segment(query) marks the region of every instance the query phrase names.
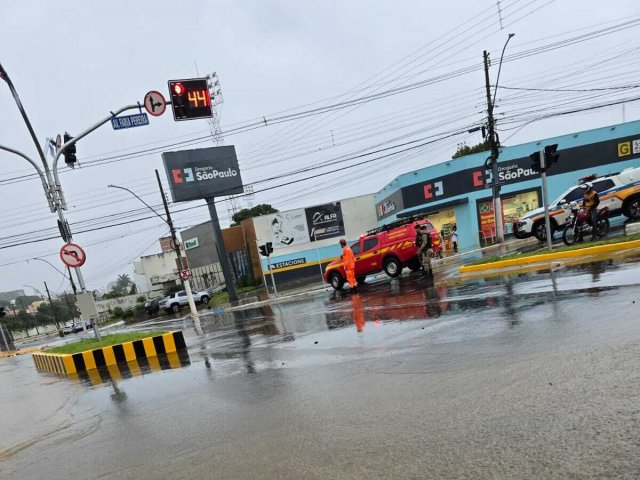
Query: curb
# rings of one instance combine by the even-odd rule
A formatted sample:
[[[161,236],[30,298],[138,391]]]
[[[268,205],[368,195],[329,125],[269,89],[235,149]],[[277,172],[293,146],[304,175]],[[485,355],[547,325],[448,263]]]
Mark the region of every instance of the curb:
[[[181,331],[174,331],[160,335],[123,343],[80,352],[73,354],[33,353],[33,358],[35,365],[38,370],[62,374],[72,374],[112,365],[129,362],[142,358],[151,358],[161,354],[171,353],[186,349],[186,345]]]
[[[459,268],[459,273],[470,273],[488,270],[548,262],[567,259],[596,254],[621,251],[640,247],[640,240],[634,240],[632,241],[602,245],[561,252],[525,256],[518,258],[474,265],[464,266]]]

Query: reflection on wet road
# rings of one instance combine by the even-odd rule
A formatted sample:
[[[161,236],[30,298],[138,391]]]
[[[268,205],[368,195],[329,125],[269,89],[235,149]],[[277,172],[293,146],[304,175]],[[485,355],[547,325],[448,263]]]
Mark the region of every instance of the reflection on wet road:
[[[635,478],[639,477],[640,399],[640,294],[640,266],[635,259],[588,264],[559,271],[475,280],[451,287],[437,277],[434,283],[416,274],[364,284],[358,293],[333,292],[202,318],[199,335],[185,320],[161,323],[161,328],[184,328],[189,358],[160,359],[158,369],[127,367],[114,372],[102,371],[74,381],[36,372],[29,357],[16,357],[0,362],[0,425],[0,468],[6,478],[247,478],[385,478]]]

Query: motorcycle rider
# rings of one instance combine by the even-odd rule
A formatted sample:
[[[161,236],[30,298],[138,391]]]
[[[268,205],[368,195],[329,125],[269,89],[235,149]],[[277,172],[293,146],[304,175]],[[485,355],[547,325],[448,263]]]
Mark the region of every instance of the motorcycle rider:
[[[590,216],[592,228],[592,235],[591,240],[594,241],[597,237],[596,232],[596,228],[598,216],[598,212],[597,208],[600,202],[598,194],[591,185],[586,184],[582,184],[580,188],[583,190],[583,207],[586,209]]]

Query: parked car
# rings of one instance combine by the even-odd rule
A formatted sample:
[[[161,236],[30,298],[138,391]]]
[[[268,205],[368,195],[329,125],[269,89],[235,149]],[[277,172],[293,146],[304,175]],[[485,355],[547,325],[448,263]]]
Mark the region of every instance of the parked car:
[[[384,270],[388,276],[393,277],[400,275],[404,267],[408,267],[415,272],[421,268],[421,264],[417,255],[418,249],[415,243],[416,237],[416,227],[424,223],[432,236],[439,236],[437,229],[427,220],[405,219],[369,231],[351,246],[355,256],[356,270],[356,280],[360,283],[364,281],[367,275],[374,274]],[[326,266],[323,279],[337,290],[343,287],[346,277],[342,259],[338,258]]]
[[[552,234],[556,231],[562,230],[570,214],[570,209],[565,208],[574,201],[581,205],[583,193],[579,186],[584,183],[593,186],[600,198],[600,208],[608,207],[610,216],[622,214],[631,219],[636,220],[640,219],[640,168],[629,168],[620,172],[599,177],[595,174],[579,179],[576,186],[570,188],[549,204],[549,210]],[[515,238],[526,238],[534,235],[540,241],[546,240],[546,234],[543,208],[538,208],[527,213],[513,224],[513,230]]]
[[[186,291],[178,291],[162,299],[159,305],[159,307],[170,313],[177,313],[180,309],[188,304],[188,300]],[[202,291],[196,292],[192,292],[195,303],[199,303],[204,305],[208,304],[211,297],[207,291]]]
[[[149,315],[154,315],[158,313],[160,309],[160,304],[163,299],[164,298],[159,296],[149,299],[144,305],[144,312],[148,314]]]
[[[65,335],[71,334],[79,332],[83,330],[83,327],[81,322],[74,322],[72,323],[64,326],[62,330],[62,334]],[[93,327],[93,326],[92,322],[88,321],[86,323],[85,321],[86,328],[89,329]]]

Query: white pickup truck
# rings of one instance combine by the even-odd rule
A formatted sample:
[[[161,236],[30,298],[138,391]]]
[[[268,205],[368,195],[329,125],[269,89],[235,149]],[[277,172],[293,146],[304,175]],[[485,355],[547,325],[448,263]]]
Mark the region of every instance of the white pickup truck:
[[[159,306],[167,312],[170,313],[176,313],[184,306],[188,306],[188,299],[186,291],[178,291],[162,299]],[[194,302],[206,305],[209,301],[211,297],[207,291],[195,292],[194,290],[193,294]]]
[[[579,186],[585,183],[592,186],[598,193],[600,200],[599,208],[608,207],[610,216],[622,214],[631,219],[640,220],[640,168],[628,168],[619,173],[611,174],[600,177],[593,175],[580,179],[577,185],[570,188],[548,205],[551,223],[552,234],[562,229],[570,213],[563,205],[575,201],[582,204],[582,197],[583,193]],[[515,238],[526,238],[533,235],[540,241],[546,240],[546,234],[543,208],[539,208],[529,212],[524,216],[518,219],[513,225],[513,230]]]

